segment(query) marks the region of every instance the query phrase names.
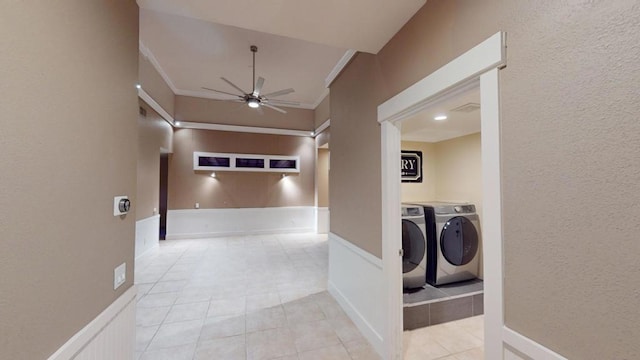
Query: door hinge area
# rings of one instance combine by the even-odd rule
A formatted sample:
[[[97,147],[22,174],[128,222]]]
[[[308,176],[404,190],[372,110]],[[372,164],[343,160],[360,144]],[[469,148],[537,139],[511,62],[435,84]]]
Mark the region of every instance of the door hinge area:
[[[400,248],[398,252],[399,256],[403,257],[404,255],[404,249]]]

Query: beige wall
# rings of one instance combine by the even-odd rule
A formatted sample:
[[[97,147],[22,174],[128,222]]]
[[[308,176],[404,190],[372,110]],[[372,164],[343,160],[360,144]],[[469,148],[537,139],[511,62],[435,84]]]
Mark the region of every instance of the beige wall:
[[[332,151],[331,196],[331,230],[379,257],[381,246],[379,226],[366,226],[380,221],[379,211],[371,210],[353,216],[351,221],[339,221],[357,207],[380,208],[380,139],[375,110],[378,104],[401,91],[499,30],[508,32],[507,68],[500,72],[501,104],[503,210],[505,261],[505,319],[507,326],[567,357],[579,359],[637,358],[640,353],[640,314],[636,307],[640,282],[637,256],[640,210],[637,205],[640,192],[640,124],[637,119],[640,108],[638,59],[640,55],[638,24],[640,17],[637,1],[593,2],[432,0],[428,2],[376,56],[358,54],[331,86]],[[361,155],[366,150],[366,164]]]
[[[180,129],[174,133],[174,152],[169,161],[169,183],[168,206],[169,210],[182,209],[192,209],[197,201],[201,208],[247,208],[297,206],[314,206],[315,145],[313,138],[307,137],[242,133],[202,130]],[[236,153],[278,155],[299,155],[301,160],[300,174],[291,174],[284,182],[280,173],[238,172],[230,172],[218,171],[216,179],[210,178],[210,172],[194,172],[193,167],[193,151]]]
[[[317,128],[330,118],[330,97],[328,94],[318,105],[314,111],[314,128]]]
[[[4,3],[0,13],[0,94],[3,121],[0,137],[0,164],[3,170],[0,179],[0,246],[0,359],[46,359],[72,336],[92,320],[133,284],[135,213],[122,218],[113,216],[113,196],[128,194],[136,207],[137,98],[135,86],[138,76],[138,7],[134,1],[95,1],[17,2]],[[113,269],[123,262],[127,263],[127,282],[117,290],[113,291]]]
[[[330,137],[330,128],[326,129],[316,136],[316,146],[318,147],[326,145],[329,147]]]
[[[139,115],[138,120],[138,148],[137,171],[137,192],[136,219],[139,220],[147,218],[158,213],[159,209],[159,185],[160,157],[161,149],[166,153],[172,151],[173,130],[171,126],[157,113],[141,100],[138,102],[142,108],[146,110],[146,116]]]
[[[330,152],[328,149],[318,149],[317,168],[316,166],[317,176],[316,178],[317,182],[317,207],[329,207],[329,186]]]
[[[421,151],[423,155],[423,183],[401,183],[401,198],[402,202],[409,202],[432,201],[437,199],[436,190],[437,186],[436,151],[436,144],[423,142],[402,141],[401,146],[401,150]]]
[[[315,130],[314,123],[314,111],[308,109],[290,108],[286,108],[287,113],[283,114],[274,110],[266,108],[262,108],[263,112],[261,115],[256,109],[249,108],[246,104],[234,102],[183,96],[175,96],[175,119],[181,121],[185,121],[256,127],[277,128],[311,131]]]
[[[161,76],[156,70],[151,63],[143,54],[139,53],[139,82],[145,92],[150,96],[167,112],[172,115],[174,114],[174,101],[175,96],[173,92]]]

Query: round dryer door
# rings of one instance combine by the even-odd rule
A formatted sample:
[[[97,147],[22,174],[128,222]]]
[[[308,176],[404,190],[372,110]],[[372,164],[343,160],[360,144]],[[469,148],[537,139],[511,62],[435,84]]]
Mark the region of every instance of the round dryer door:
[[[413,222],[403,219],[402,222],[402,239],[403,257],[402,261],[403,267],[403,273],[407,273],[415,269],[422,261],[425,255],[425,250],[426,244],[424,235],[420,228]]]
[[[478,250],[479,244],[478,234],[474,225],[466,217],[460,216],[451,218],[447,221],[442,230],[440,238],[440,244],[442,253],[446,260],[453,265],[460,266],[467,264],[474,258]]]

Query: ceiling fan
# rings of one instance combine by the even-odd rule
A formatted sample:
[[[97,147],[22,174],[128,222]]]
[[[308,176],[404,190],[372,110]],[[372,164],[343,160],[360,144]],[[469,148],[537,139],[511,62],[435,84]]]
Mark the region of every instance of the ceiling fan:
[[[265,79],[261,77],[255,78],[255,57],[258,50],[257,46],[251,44],[250,49],[253,54],[253,88],[252,92],[246,92],[236,85],[224,77],[220,78],[241,93],[241,95],[204,87],[202,89],[233,96],[238,97],[238,99],[234,99],[229,101],[246,103],[249,107],[258,109],[258,111],[262,112],[261,107],[263,106],[277,111],[282,113],[286,113],[285,110],[273,105],[286,106],[295,106],[300,105],[298,102],[272,99],[276,97],[292,93],[296,90],[289,88],[265,94],[261,94]]]

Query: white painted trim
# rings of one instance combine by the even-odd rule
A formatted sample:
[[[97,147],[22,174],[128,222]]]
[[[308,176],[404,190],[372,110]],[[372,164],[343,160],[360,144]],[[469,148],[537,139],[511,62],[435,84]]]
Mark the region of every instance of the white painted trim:
[[[329,207],[316,207],[316,214],[317,217],[316,222],[316,233],[321,234],[328,234],[330,230],[330,211]]]
[[[175,95],[178,89],[177,89],[168,75],[162,68],[158,61],[155,57],[153,53],[144,45],[142,41],[139,41],[139,50],[149,61],[165,82],[173,92]]]
[[[504,53],[504,33],[499,32],[489,38],[434,72],[385,102],[378,107],[378,121],[395,121],[406,118],[425,108],[427,103],[433,101],[432,97],[462,84],[466,81],[478,79],[479,75],[491,69],[503,66],[505,62]]]
[[[316,136],[323,132],[325,130],[330,127],[330,119],[327,119],[327,120],[317,127],[314,133],[315,135]]]
[[[400,181],[399,177],[400,121],[424,109],[441,97],[480,79],[482,116],[483,168],[483,196],[484,200],[483,243],[485,294],[485,358],[490,359],[501,359],[503,354],[502,328],[504,324],[503,309],[502,240],[500,174],[499,100],[498,68],[505,66],[505,35],[500,31],[483,42],[385,102],[378,107],[378,120],[381,124],[382,174],[382,238],[385,288],[387,299],[386,310],[388,322],[385,331],[384,359],[397,360],[402,359],[402,312],[397,310],[402,302],[402,292],[398,290],[402,282],[398,252],[400,245]]]
[[[315,206],[292,206],[288,207],[244,208],[209,209],[193,209],[167,210],[167,232],[166,236],[167,240],[183,239],[206,238],[225,236],[289,233],[315,233]]]
[[[87,325],[74,335],[52,355],[47,360],[68,360],[74,358],[83,348],[89,344],[130,304],[134,301],[137,291],[135,284],[127,290]],[[135,329],[135,315],[131,325]],[[133,356],[133,345],[130,351]]]
[[[504,343],[529,357],[533,359],[556,360],[566,360],[568,359],[559,354],[530,339],[515,331],[505,326],[503,326],[503,335],[502,335]]]
[[[233,132],[256,133],[264,134],[283,135],[313,137],[313,131],[284,129],[278,128],[268,128],[245,126],[218,124],[208,123],[190,122],[180,121],[180,125],[176,127],[183,128],[207,130],[228,131]]]
[[[331,84],[333,82],[355,55],[357,51],[353,49],[348,49],[342,57],[330,72],[327,76],[325,80],[325,86],[328,88]]]
[[[378,353],[382,354],[384,347],[383,337],[381,331],[384,327],[384,315],[380,310],[384,305],[384,288],[379,280],[382,275],[382,260],[363,250],[337,235],[329,232],[329,269],[328,290],[353,322]],[[357,276],[343,276],[346,274],[357,274]]]
[[[156,102],[152,97],[141,88],[138,88],[138,97],[146,103],[162,117],[166,121],[171,125],[175,127],[175,120],[167,111],[163,109],[161,105]]]
[[[325,89],[315,102],[313,104],[313,109],[315,110],[322,101],[329,95],[330,91],[330,90],[327,86]]]
[[[135,244],[135,258],[136,260],[148,253],[159,247],[159,235],[160,215],[158,214],[147,218],[136,221]]]
[[[402,168],[400,164],[401,156],[401,136],[400,129],[390,122],[383,122],[381,126],[382,142],[381,150],[382,186],[382,254],[384,266],[383,279],[386,298],[386,315],[387,327],[385,333],[385,342],[384,359],[402,359],[403,329],[403,319],[402,258],[399,251],[402,247],[401,240],[398,240],[398,235],[402,233],[401,220],[401,178],[398,169]]]

